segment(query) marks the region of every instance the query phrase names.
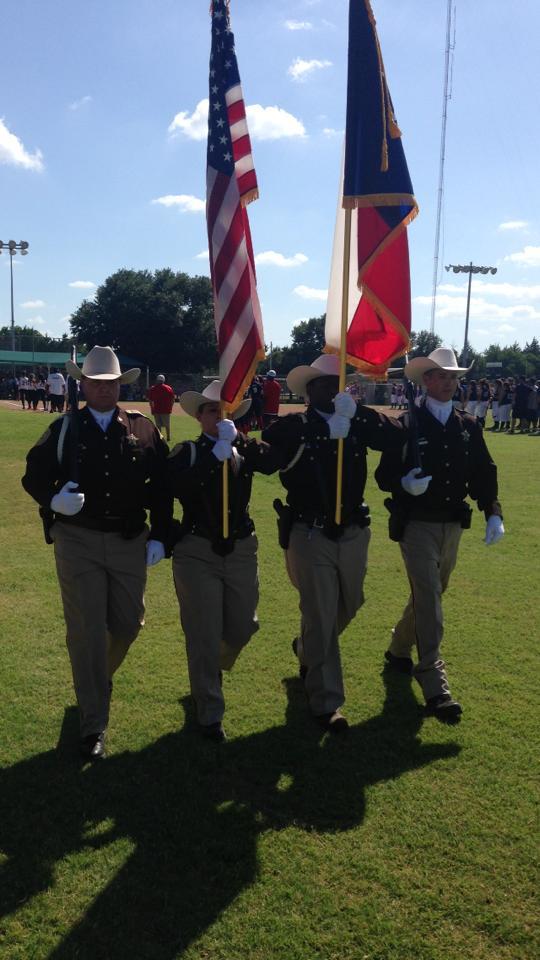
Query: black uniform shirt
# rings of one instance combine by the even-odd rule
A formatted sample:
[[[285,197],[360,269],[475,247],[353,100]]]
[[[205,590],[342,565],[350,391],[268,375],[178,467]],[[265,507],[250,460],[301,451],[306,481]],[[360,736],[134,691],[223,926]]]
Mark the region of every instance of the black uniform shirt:
[[[404,507],[409,517],[428,520],[430,515],[435,519],[458,519],[467,495],[477,501],[479,509],[484,510],[487,518],[492,512],[492,504],[497,498],[497,469],[488,451],[481,428],[473,417],[453,409],[444,427],[429,411],[423,403],[417,410],[418,442],[423,474],[433,477],[426,492],[416,497],[406,493],[401,486],[401,479],[414,466],[408,447],[398,450],[384,452],[375,474],[379,487],[383,490],[391,492],[395,500]],[[401,418],[407,423],[408,414]]]
[[[85,496],[84,507],[73,518],[58,514],[57,520],[95,529],[116,529],[131,537],[142,530],[146,517],[146,509],[150,509],[151,538],[165,541],[172,516],[172,499],[166,492],[165,471],[168,448],[150,420],[138,412],[116,408],[107,430],[103,431],[87,408],[83,407],[78,413],[77,461],[79,489]],[[59,462],[59,439],[64,421],[63,417],[54,421],[27,456],[27,470],[21,482],[27,491],[43,508],[48,508],[52,498],[70,478],[71,428],[66,431]]]
[[[275,422],[263,431],[263,438],[280,456],[281,481],[287,492],[287,501],[292,508],[296,519],[308,522],[331,522],[334,517],[336,498],[337,460],[338,440],[330,440],[327,422],[311,407],[307,407],[305,424],[300,414],[291,414]],[[352,418],[349,434],[344,441],[344,455],[342,493],[342,524],[347,525],[366,513],[363,497],[367,475],[366,447],[382,451],[389,448],[398,450],[402,449],[406,432],[402,422],[382,415],[358,403],[356,415]]]
[[[183,509],[183,530],[215,540],[222,536],[223,498],[223,464],[211,453],[215,442],[202,433],[195,443],[183,443],[174,448],[167,461],[167,480],[169,492],[181,502]],[[266,445],[239,434],[233,443],[233,457],[229,462],[228,482],[229,494],[229,535],[233,539],[245,536],[254,529],[248,510],[254,472],[269,474],[277,470],[277,462]]]

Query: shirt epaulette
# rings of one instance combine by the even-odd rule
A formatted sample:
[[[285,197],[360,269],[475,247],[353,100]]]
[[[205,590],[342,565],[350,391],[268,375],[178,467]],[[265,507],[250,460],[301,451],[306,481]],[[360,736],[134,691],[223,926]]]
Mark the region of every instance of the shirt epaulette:
[[[184,443],[182,442],[175,445],[168,455],[167,459],[171,459],[178,455],[183,449],[184,447]]]

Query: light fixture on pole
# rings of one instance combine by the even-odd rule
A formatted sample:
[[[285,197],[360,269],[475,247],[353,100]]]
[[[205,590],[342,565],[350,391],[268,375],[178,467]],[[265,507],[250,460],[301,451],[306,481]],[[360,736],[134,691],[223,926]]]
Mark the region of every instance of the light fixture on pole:
[[[9,254],[10,260],[10,277],[11,299],[11,349],[15,352],[15,333],[14,310],[13,279],[13,257],[19,251],[22,257],[28,254],[29,243],[25,241],[16,242],[12,239],[7,242],[0,241],[0,255],[4,250]]]
[[[494,275],[498,272],[496,267],[474,265],[471,261],[468,265],[455,265],[451,264],[444,267],[447,272],[452,269],[454,273],[469,273],[467,300],[465,324],[464,344],[461,362],[463,366],[467,366],[468,354],[468,332],[471,290],[472,274],[490,274]]]

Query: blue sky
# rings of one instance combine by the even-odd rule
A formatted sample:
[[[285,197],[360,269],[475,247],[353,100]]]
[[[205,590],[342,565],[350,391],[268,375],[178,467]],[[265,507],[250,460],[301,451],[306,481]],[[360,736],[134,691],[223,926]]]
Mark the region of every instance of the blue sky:
[[[207,272],[204,202],[206,149],[204,103],[207,96],[210,25],[207,0],[18,0],[3,19],[0,47],[2,74],[0,121],[0,239],[29,240],[30,256],[16,259],[14,274],[16,320],[57,336],[68,329],[68,316],[111,273],[122,267],[154,269],[167,266],[193,274]],[[249,207],[266,341],[285,345],[294,323],[325,311],[344,124],[348,0],[231,0],[231,14],[261,196]],[[540,333],[540,217],[537,173],[540,150],[538,127],[540,6],[536,0],[510,4],[503,0],[458,0],[452,93],[448,111],[442,264],[467,262],[498,267],[498,274],[473,281],[469,338],[477,350],[491,342],[523,344]],[[409,229],[414,329],[429,328],[430,320],[447,0],[373,0],[387,73],[420,213]],[[442,271],[437,301],[436,332],[447,342],[462,346],[467,278]],[[0,257],[0,325],[9,324],[9,263]]]

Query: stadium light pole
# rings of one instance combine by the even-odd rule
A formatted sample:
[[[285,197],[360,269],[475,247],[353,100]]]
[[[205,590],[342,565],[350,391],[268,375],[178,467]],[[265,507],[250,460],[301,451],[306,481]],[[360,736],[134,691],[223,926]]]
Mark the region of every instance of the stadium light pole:
[[[447,272],[452,269],[454,273],[469,273],[467,300],[465,324],[464,343],[461,363],[465,366],[467,365],[468,353],[468,334],[470,306],[472,274],[486,274],[490,273],[493,275],[497,273],[497,267],[473,265],[472,261],[467,265],[455,265],[451,264],[444,267]]]
[[[28,254],[29,243],[25,241],[16,242],[12,239],[7,242],[0,241],[0,255],[5,249],[8,253],[10,258],[10,278],[11,300],[11,350],[15,352],[15,333],[14,310],[13,275],[13,258],[19,250],[22,257]]]

